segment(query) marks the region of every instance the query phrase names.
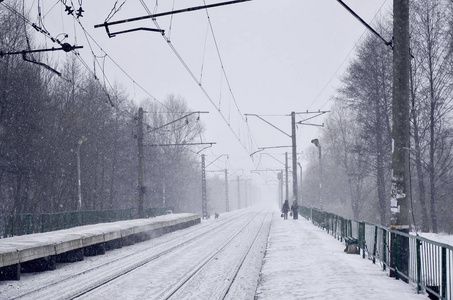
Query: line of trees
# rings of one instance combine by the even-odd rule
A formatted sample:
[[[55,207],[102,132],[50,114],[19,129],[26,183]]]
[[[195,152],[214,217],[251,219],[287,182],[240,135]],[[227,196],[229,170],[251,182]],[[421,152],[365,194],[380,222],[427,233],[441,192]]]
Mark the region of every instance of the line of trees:
[[[63,76],[59,77],[42,66],[23,60],[21,55],[5,55],[0,58],[0,215],[9,214],[68,211],[77,209],[77,147],[82,135],[88,138],[80,147],[80,156],[82,180],[82,209],[110,209],[136,207],[138,173],[137,134],[137,114],[138,108],[120,87],[106,89],[94,76],[83,71],[78,63],[75,55],[68,53],[68,60],[59,65]],[[201,208],[201,178],[197,156],[185,146],[157,147],[151,145],[192,142],[203,132],[203,127],[194,115],[156,131],[151,130],[186,115],[190,111],[184,99],[171,96],[161,105],[144,105],[145,115],[145,184],[147,188],[145,194],[145,207],[160,206],[173,206],[176,210],[198,212]],[[33,31],[17,16],[0,5],[0,49],[3,53],[28,49],[39,49],[39,45],[33,45]],[[17,11],[22,11],[19,1],[9,1],[8,6],[16,6]],[[31,59],[46,61],[48,57],[28,54]]]
[[[356,55],[350,64],[342,79],[342,86],[338,91],[332,111],[320,138],[323,144],[323,169],[325,177],[323,181],[324,208],[357,219],[363,219],[382,224],[387,225],[389,220],[392,138],[392,51],[374,36],[368,35],[358,47]],[[453,220],[450,213],[453,209],[453,118],[453,5],[451,1],[441,0],[431,1],[415,0],[410,2],[411,52],[413,56],[411,66],[411,110],[407,112],[410,116],[411,124],[411,195],[413,223],[422,230],[437,232],[442,231],[453,233]],[[309,156],[310,166],[305,175],[304,187],[308,187],[305,191],[313,206],[317,205],[317,152],[313,148]],[[385,36],[391,36],[392,28],[391,18],[380,22],[376,28]]]

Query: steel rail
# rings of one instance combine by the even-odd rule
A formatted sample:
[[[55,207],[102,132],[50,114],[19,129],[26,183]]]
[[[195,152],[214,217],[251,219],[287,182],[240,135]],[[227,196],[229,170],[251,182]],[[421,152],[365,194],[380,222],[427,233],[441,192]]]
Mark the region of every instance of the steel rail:
[[[216,226],[206,231],[202,231],[209,225],[204,225],[188,236],[186,235],[184,240],[171,247],[165,248],[157,253],[138,260],[136,256],[144,255],[141,249],[132,253],[91,268],[89,269],[83,270],[68,277],[59,279],[58,281],[52,282],[17,296],[10,298],[13,299],[38,299],[41,292],[42,293],[51,294],[53,290],[56,293],[61,290],[61,286],[69,283],[74,279],[90,273],[97,274],[103,268],[111,265],[115,263],[121,264],[114,274],[107,274],[96,281],[90,280],[89,285],[71,293],[71,295],[66,299],[75,299],[104,286],[110,282],[128,274],[137,269],[161,257],[171,253],[184,246],[208,235],[217,233],[217,229],[221,230],[225,223],[231,222],[243,218],[242,214],[238,214],[228,218],[222,219]],[[161,244],[156,247],[164,247],[168,242]],[[133,262],[126,262],[130,260]]]
[[[252,222],[258,214],[257,214],[252,218],[241,228],[234,234],[217,250],[212,253],[193,269],[189,272],[169,291],[160,295],[156,298],[166,300],[171,299],[180,291],[192,280],[211,262],[215,259],[220,252],[221,252],[234,241],[238,238],[238,237]],[[241,269],[243,263],[247,257],[250,250],[254,245],[264,223],[269,213],[263,218],[263,219],[259,228],[253,240],[247,248],[245,252],[242,256],[235,268],[233,269],[232,276],[229,280],[229,282],[222,290],[222,292],[218,299],[225,299],[237,275]]]

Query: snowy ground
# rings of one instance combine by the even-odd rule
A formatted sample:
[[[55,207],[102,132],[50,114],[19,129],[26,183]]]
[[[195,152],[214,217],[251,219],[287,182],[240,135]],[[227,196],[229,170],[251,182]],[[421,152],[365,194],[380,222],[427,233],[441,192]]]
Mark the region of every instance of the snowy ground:
[[[321,229],[315,226],[304,218],[297,220],[282,220],[279,213],[275,213],[272,222],[267,250],[261,276],[261,282],[257,291],[257,299],[393,299],[397,300],[406,299],[429,299],[424,295],[417,295],[416,290],[413,286],[391,278],[383,271],[379,265],[373,265],[368,259],[363,259],[361,255],[347,254],[343,251],[345,246]]]
[[[427,299],[426,295],[417,295],[414,287],[391,278],[376,265],[358,255],[345,254],[343,244],[302,218],[298,220],[282,220],[277,209],[262,209],[254,207],[221,215],[219,219],[207,220],[198,225],[131,246],[109,251],[104,255],[86,258],[81,262],[59,265],[56,270],[35,274],[23,274],[21,281],[0,282],[0,299],[14,299],[23,294],[39,287],[45,287],[50,281],[54,286],[18,299],[68,299],[71,291],[91,284],[104,277],[113,276],[129,266],[153,258],[151,262],[112,281],[102,288],[84,295],[81,299],[165,299],[169,291],[182,282],[192,273],[197,275],[188,285],[188,289],[171,299],[218,299],[218,293],[231,279],[234,270],[240,268],[227,299],[399,299]],[[238,265],[239,258],[247,256],[245,260]],[[197,270],[210,257],[209,263]],[[246,245],[252,245],[249,251]]]
[[[22,274],[21,281],[12,281],[0,282],[0,299],[73,299],[75,295],[88,291],[76,299],[166,299],[183,283],[186,287],[175,294],[171,299],[216,299],[228,287],[229,291],[227,299],[253,299],[258,281],[260,270],[266,247],[272,214],[267,210],[251,208],[221,215],[219,219],[211,219],[189,228],[164,235],[145,242],[109,251],[104,255],[85,257],[84,261],[58,265],[56,270],[33,274]],[[92,287],[108,279],[108,283],[91,291]],[[229,285],[235,275],[238,279],[233,285]]]

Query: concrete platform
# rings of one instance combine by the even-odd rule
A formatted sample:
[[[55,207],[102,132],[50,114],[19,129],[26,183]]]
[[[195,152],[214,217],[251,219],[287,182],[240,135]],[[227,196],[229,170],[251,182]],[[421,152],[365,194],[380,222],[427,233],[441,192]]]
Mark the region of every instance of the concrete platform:
[[[83,260],[84,256],[103,254],[107,250],[133,244],[173,231],[191,226],[200,223],[200,216],[192,214],[171,214],[152,218],[131,220],[82,226],[64,230],[0,239],[0,280],[20,280],[20,270],[39,271],[56,269],[56,262],[70,262]]]

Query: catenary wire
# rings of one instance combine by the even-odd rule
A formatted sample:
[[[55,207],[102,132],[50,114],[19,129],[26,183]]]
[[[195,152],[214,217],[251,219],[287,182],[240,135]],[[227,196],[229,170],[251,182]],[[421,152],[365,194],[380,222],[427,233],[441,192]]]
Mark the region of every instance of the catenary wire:
[[[363,38],[368,29],[364,29],[363,33],[362,34],[351,49],[342,62],[331,77],[330,78],[321,91],[311,104],[308,107],[309,110],[313,105],[320,97],[324,92],[336,76],[340,70],[357,47],[359,43]],[[383,7],[387,2],[387,0],[385,0],[380,7],[374,16],[371,22],[373,22],[381,11]],[[320,108],[322,109],[331,99],[332,98],[328,98],[322,105]]]
[[[211,97],[207,92],[205,88],[201,85],[199,83],[195,75],[184,60],[172,43],[164,33],[163,38],[165,39],[171,50],[172,50],[186,70],[193,79],[196,82],[203,93],[211,103],[218,111],[220,115],[230,130],[241,145],[245,149],[246,153],[248,151],[246,146],[231,126],[230,122],[228,122],[225,116],[217,106]],[[144,8],[149,15],[151,15],[151,12],[144,1],[140,0]],[[152,19],[157,29],[162,29],[156,19]]]

